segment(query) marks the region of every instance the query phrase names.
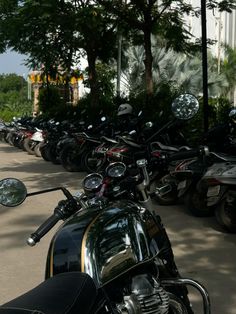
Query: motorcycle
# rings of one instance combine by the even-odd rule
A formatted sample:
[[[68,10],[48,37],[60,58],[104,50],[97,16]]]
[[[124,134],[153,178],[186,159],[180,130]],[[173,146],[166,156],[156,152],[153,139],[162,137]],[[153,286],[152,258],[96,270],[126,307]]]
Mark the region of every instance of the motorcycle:
[[[236,233],[236,213],[235,209],[236,201],[236,190],[235,186],[236,180],[236,157],[229,156],[225,155],[220,155],[221,159],[221,162],[215,162],[212,166],[208,168],[201,181],[201,184],[205,186],[206,194],[206,202],[208,207],[214,206],[214,211],[217,222],[226,230],[232,233]],[[215,155],[219,155],[215,153]]]
[[[176,203],[177,199],[177,195],[174,189],[175,186],[168,180],[169,168],[170,164],[166,163],[164,158],[165,154],[170,155],[174,153],[189,150],[189,147],[185,145],[174,145],[173,140],[171,144],[171,136],[174,132],[177,138],[182,138],[181,132],[178,129],[179,123],[190,119],[197,114],[199,107],[199,102],[192,94],[182,94],[174,100],[171,106],[174,118],[161,128],[154,132],[149,132],[152,130],[153,124],[148,122],[144,125],[142,134],[129,134],[129,136],[121,136],[117,137],[118,143],[114,145],[107,150],[106,154],[109,162],[116,161],[121,161],[127,164],[133,164],[139,157],[148,159],[148,171],[150,175],[151,183],[151,192],[154,198],[162,205],[171,205]],[[133,136],[139,137],[139,141],[134,141]],[[184,143],[183,138],[181,143]],[[163,188],[165,185],[167,189]]]
[[[236,132],[236,109],[234,108],[229,111],[227,122],[221,123],[219,123],[211,128],[204,134],[200,140],[203,144],[203,145],[207,145],[210,149],[211,151],[224,153],[232,155],[236,155],[236,140],[235,142],[236,136],[235,138]]]
[[[188,211],[195,216],[200,217],[215,215],[219,224],[229,231],[236,232],[236,225],[234,205],[234,191],[236,164],[236,157],[224,154],[209,151],[207,147],[202,147],[202,153],[196,158],[189,158],[181,161],[168,175],[168,179],[159,189],[159,193],[163,193],[163,197],[171,191],[176,194],[179,199],[182,199],[185,204]]]
[[[17,179],[9,178],[0,181],[0,204],[7,206],[15,206],[22,203],[26,197],[61,190],[67,199],[60,200],[53,213],[29,238],[26,242],[32,247],[60,220],[65,220],[54,236],[49,247],[46,265],[45,282],[26,294],[7,303],[0,308],[0,313],[7,313],[7,309],[14,308],[42,311],[46,313],[57,313],[56,309],[66,308],[68,313],[88,313],[141,314],[152,313],[187,314],[194,313],[188,297],[187,285],[191,285],[201,294],[203,302],[203,313],[211,314],[210,300],[206,290],[198,281],[181,277],[175,263],[174,256],[168,236],[159,216],[156,212],[147,189],[150,182],[145,159],[138,159],[135,167],[127,167],[123,162],[115,162],[109,165],[103,173],[93,173],[86,176],[83,181],[83,192],[78,192],[73,196],[65,187],[60,187],[28,193],[23,183]],[[59,296],[55,296],[58,292],[55,286],[64,287]],[[47,298],[42,298],[49,293],[50,305]]]

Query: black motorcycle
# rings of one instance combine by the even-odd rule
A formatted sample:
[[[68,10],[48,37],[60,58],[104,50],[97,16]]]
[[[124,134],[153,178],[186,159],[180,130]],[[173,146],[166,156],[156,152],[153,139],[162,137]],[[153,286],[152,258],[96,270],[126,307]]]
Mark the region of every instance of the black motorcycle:
[[[95,173],[87,175],[83,181],[83,191],[72,196],[68,190],[63,187],[29,193],[21,181],[11,178],[5,179],[0,181],[1,198],[0,203],[6,206],[15,206],[23,202],[26,197],[58,190],[64,193],[66,199],[59,201],[53,213],[29,238],[27,242],[30,246],[34,246],[60,219],[65,221],[54,236],[50,245],[46,265],[46,281],[26,294],[7,303],[0,308],[0,313],[17,313],[16,307],[22,314],[24,309],[46,313],[59,313],[90,313],[141,314],[152,313],[187,314],[194,313],[188,297],[187,285],[191,285],[201,293],[203,300],[203,309],[205,314],[210,314],[210,303],[207,291],[201,284],[191,279],[182,278],[178,271],[169,239],[160,217],[155,210],[147,190],[149,179],[145,159],[139,159],[135,167],[127,167],[124,163],[116,162],[109,165],[104,173]]]
[[[154,123],[148,122],[143,126],[141,134],[137,134],[135,133],[117,137],[118,142],[109,148],[106,153],[107,158],[110,162],[115,161],[121,161],[128,165],[135,163],[138,158],[146,158],[148,161],[148,170],[151,182],[151,187],[150,191],[160,205],[168,205],[175,204],[177,199],[177,194],[174,189],[175,187],[169,179],[169,171],[170,164],[166,163],[166,159],[162,158],[177,152],[187,151],[189,147],[185,145],[180,145],[180,143],[187,144],[179,128],[179,125],[195,116],[199,108],[199,102],[192,94],[182,94],[173,101],[172,106],[172,110],[174,118],[160,128],[155,131],[152,131]],[[164,185],[167,189],[163,188]],[[172,185],[171,188],[168,186]]]

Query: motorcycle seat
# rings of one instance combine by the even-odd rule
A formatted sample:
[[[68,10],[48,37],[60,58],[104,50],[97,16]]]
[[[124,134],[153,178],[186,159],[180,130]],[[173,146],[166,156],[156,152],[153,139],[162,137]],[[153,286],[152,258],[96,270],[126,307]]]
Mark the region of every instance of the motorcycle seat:
[[[27,314],[31,313],[38,314],[76,314],[80,313],[87,314],[91,314],[91,309],[95,302],[97,294],[97,290],[94,282],[90,276],[84,273],[76,272],[69,272],[67,273],[62,273],[48,279],[40,284],[36,287],[22,295],[0,306],[0,314]]]

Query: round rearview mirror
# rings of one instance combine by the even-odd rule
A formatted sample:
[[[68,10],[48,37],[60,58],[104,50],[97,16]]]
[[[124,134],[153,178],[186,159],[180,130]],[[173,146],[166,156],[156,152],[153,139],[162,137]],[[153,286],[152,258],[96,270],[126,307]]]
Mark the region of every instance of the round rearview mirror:
[[[0,181],[0,204],[6,206],[11,207],[19,205],[24,201],[27,195],[27,190],[24,184],[24,183],[17,179],[13,178],[7,178]]]
[[[199,103],[196,97],[191,94],[182,94],[175,99],[172,104],[172,111],[175,117],[182,120],[187,120],[195,116],[197,113],[199,109]]]

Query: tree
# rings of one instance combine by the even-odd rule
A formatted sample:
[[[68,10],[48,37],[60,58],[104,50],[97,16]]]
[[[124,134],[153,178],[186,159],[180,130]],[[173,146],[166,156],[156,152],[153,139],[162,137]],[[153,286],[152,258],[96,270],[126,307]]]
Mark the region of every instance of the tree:
[[[200,53],[193,56],[179,52],[179,54],[172,49],[166,50],[166,47],[160,48],[155,44],[157,41],[153,38],[152,50],[154,55],[153,60],[153,81],[155,88],[155,94],[158,90],[158,86],[161,86],[162,82],[169,83],[172,87],[181,92],[189,92],[195,94],[196,96],[202,94],[202,69],[201,64],[202,62]],[[126,89],[130,91],[130,93],[137,96],[141,92],[145,92],[144,77],[145,66],[143,62],[144,50],[143,46],[135,46],[130,48],[125,52],[128,59],[128,67],[123,73],[122,78],[126,85]],[[229,84],[226,73],[218,74],[217,61],[209,52],[208,59],[208,70],[209,78],[208,80],[209,96],[214,97],[224,94],[224,91],[228,89]]]
[[[23,77],[20,76],[16,74],[12,73],[13,74],[4,74],[0,75],[0,92],[5,93],[12,91],[16,91],[18,92],[24,87],[26,83]]]
[[[179,51],[190,53],[197,47],[190,42],[192,35],[188,32],[184,22],[184,16],[190,14],[199,16],[200,12],[200,8],[195,8],[184,0],[165,0],[161,1],[155,0],[141,0],[137,1],[133,0],[127,1],[114,0],[116,1],[104,0],[97,0],[97,2],[103,5],[106,9],[106,10],[111,12],[128,25],[128,29],[132,31],[134,35],[134,43],[142,43],[144,48],[145,54],[144,60],[145,68],[145,73],[146,91],[148,98],[153,95],[153,76],[152,72],[153,66],[153,58],[151,40],[152,35],[158,35],[166,40],[166,49],[172,48],[176,51],[181,52]],[[220,1],[208,0],[207,5],[209,9],[219,8],[221,10],[230,10],[234,5],[235,0],[224,0]]]
[[[1,111],[0,118],[6,121],[11,120],[13,116],[17,116],[28,115],[32,113],[32,103],[27,98],[27,84],[26,80],[22,77],[15,74],[8,74],[4,75],[0,75],[0,113]]]
[[[235,77],[236,69],[236,49],[232,48],[228,46],[225,46],[225,56],[223,60],[221,60],[220,71],[222,73],[224,73],[227,79],[228,83],[228,87],[225,91],[225,95],[229,94],[230,95],[230,99],[233,100],[234,98],[234,94],[236,86],[236,75]]]
[[[74,16],[75,29],[77,32],[73,38],[73,43],[75,50],[82,49],[86,55],[88,63],[88,80],[91,91],[91,103],[93,106],[97,106],[101,95],[99,85],[96,69],[96,62],[99,60],[107,64],[114,55],[115,47],[115,39],[114,32],[116,25],[116,21],[104,10],[99,6],[90,3],[92,1],[81,0],[79,1],[75,1],[76,4],[72,8]]]
[[[71,68],[78,60],[78,55],[86,56],[88,61],[88,79],[91,91],[91,102],[95,107],[99,99],[99,91],[96,70],[96,64],[97,58],[107,63],[112,54],[113,48],[115,45],[115,40],[113,35],[116,21],[111,19],[110,15],[90,1],[86,0],[65,1],[61,0],[30,0],[26,1],[21,1],[13,7],[8,7],[8,14],[4,14],[4,19],[1,23],[2,29],[0,37],[5,38],[6,45],[20,52],[28,55],[28,62],[33,68],[42,66],[47,78],[47,86],[49,86],[48,76],[56,76],[59,68],[68,73]]]

